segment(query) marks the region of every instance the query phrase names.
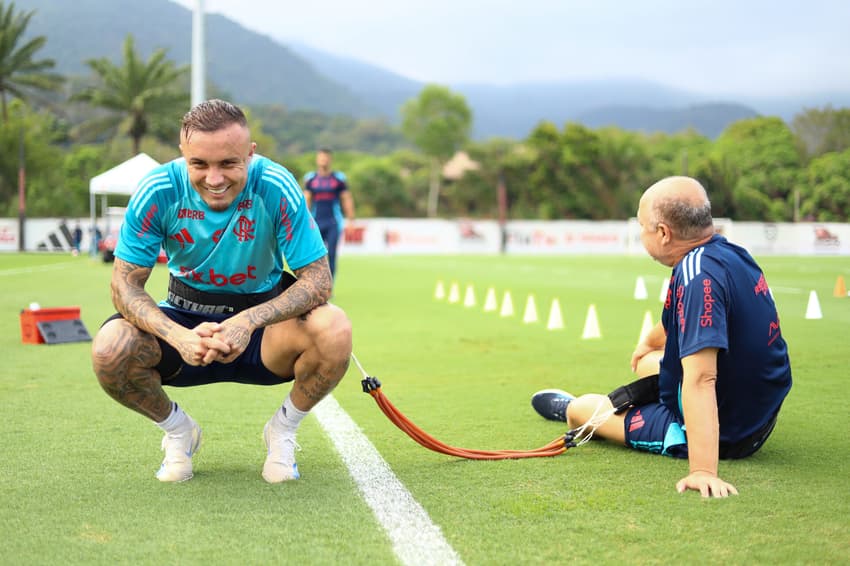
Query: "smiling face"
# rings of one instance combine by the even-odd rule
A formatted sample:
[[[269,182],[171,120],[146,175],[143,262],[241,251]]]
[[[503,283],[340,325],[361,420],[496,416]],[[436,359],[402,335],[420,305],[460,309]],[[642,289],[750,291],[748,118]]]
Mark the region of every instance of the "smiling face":
[[[180,150],[186,161],[191,185],[211,209],[219,211],[226,210],[240,194],[246,185],[250,160],[254,153],[256,145],[250,141],[250,133],[247,127],[236,123],[231,123],[217,130],[208,132],[196,130],[181,133]]]

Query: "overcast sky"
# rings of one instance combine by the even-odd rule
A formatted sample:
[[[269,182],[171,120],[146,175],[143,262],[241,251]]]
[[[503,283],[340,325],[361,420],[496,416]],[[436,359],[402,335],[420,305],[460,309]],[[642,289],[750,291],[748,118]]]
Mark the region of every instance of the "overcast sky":
[[[781,96],[820,91],[850,92],[850,0],[358,0],[201,0],[208,13],[221,13],[248,28],[282,41],[294,40],[336,55],[354,58],[423,82],[507,84],[532,81],[565,81],[579,79],[642,78],[704,94],[773,95]],[[189,8],[199,0],[174,0]]]

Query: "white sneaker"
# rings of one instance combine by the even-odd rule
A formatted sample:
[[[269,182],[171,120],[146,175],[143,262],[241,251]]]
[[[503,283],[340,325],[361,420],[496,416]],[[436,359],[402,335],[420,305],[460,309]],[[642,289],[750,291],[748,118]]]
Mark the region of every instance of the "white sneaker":
[[[263,435],[267,450],[267,455],[261,476],[269,483],[278,483],[291,480],[299,479],[300,475],[295,460],[295,451],[301,449],[295,440],[295,432],[280,431],[275,428],[270,420],[264,427]]]
[[[181,482],[193,478],[192,457],[200,447],[202,436],[202,432],[197,423],[190,419],[191,428],[181,433],[166,433],[162,441],[162,448],[165,452],[165,458],[155,476],[162,482]]]

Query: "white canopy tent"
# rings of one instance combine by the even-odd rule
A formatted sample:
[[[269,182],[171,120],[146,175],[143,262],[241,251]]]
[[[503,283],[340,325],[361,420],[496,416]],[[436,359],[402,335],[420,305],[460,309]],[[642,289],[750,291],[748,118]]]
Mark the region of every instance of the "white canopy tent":
[[[144,177],[149,172],[160,164],[145,153],[140,153],[134,157],[90,179],[90,207],[91,225],[93,229],[96,221],[96,196],[101,195],[102,211],[105,216],[109,195],[132,195],[137,188],[138,184]],[[110,226],[106,226],[107,234]]]

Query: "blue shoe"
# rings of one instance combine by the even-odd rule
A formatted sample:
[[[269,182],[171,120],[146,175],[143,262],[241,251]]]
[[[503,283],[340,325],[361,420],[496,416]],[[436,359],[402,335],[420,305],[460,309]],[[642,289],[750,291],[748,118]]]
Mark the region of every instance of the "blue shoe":
[[[555,421],[566,422],[567,406],[575,397],[569,393],[558,389],[545,389],[534,394],[531,399],[531,403],[536,412],[546,419]]]

